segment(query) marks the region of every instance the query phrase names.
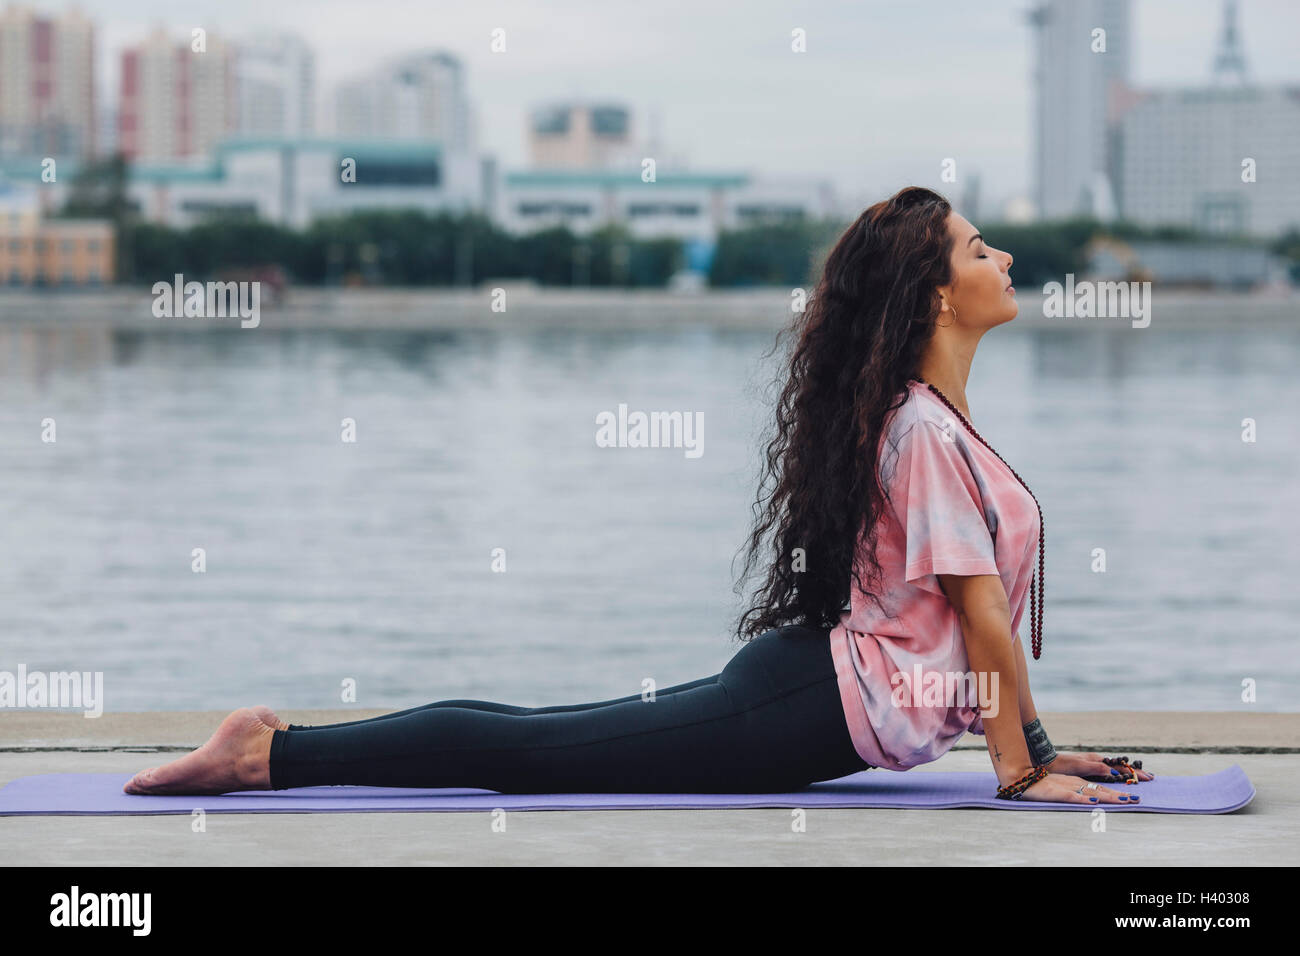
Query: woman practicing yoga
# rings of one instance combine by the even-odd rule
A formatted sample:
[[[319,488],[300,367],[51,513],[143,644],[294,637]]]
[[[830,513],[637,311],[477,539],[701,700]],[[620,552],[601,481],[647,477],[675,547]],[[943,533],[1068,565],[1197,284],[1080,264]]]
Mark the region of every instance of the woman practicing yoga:
[[[766,455],[741,584],[758,564],[767,569],[735,631],[746,643],[717,675],[649,694],[583,705],[531,708],[453,699],[370,719],[320,726],[289,725],[264,706],[235,710],[201,748],[171,763],[139,773],[123,788],[131,794],[192,794],[334,785],[483,788],[503,792],[786,792],[872,767],[901,770],[938,759],[968,730],[985,736],[1002,798],[1037,801],[1116,803],[1139,799],[1084,778],[1121,783],[1154,778],[1124,757],[1055,753],[1037,717],[1018,629],[1028,602],[1033,656],[1041,654],[1044,555],[1041,512],[1027,486],[974,429],[964,393],[977,346],[985,332],[1016,317],[1018,308],[1008,274],[1013,256],[993,248],[939,194],[914,186],[868,208],[837,241],[807,308],[793,324],[794,346]]]

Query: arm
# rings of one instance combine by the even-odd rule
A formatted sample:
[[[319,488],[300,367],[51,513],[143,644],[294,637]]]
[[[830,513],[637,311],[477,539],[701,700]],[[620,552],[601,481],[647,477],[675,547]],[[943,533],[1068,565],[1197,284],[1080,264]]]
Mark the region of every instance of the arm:
[[[939,574],[938,578],[945,594],[958,614],[970,668],[975,674],[988,673],[988,686],[994,690],[995,716],[981,715],[990,756],[1000,785],[1007,785],[1034,768],[1024,736],[1021,703],[1028,695],[1028,682],[1020,677],[1017,656],[1019,644],[1012,640],[1009,604],[1000,577],[996,575],[961,575]]]
[[[957,444],[944,440],[946,433],[936,421],[917,421],[900,440],[898,464],[892,476],[897,494],[890,496],[906,540],[903,579],[945,597],[957,613],[970,669],[985,693],[992,693],[992,705],[979,715],[997,780],[1004,787],[1036,769],[1023,724],[1034,719],[1022,649],[1013,638],[1009,602],[999,574],[994,546],[975,479]],[[1119,802],[1119,793],[1103,787],[1086,792],[1084,780],[1052,771],[1022,792],[1019,799],[1079,802]]]
[[[1044,765],[1054,772],[1073,772],[1068,768],[1072,765],[1069,760],[1061,761],[1038,717],[1030,690],[1027,663],[1024,656],[1022,643],[1017,633],[1012,643],[1016,654],[1019,685],[1019,694],[1018,698],[1023,730],[1031,761],[1035,766]]]
[[[1025,725],[1038,718],[1036,708],[1032,698],[1028,676],[1028,670],[1022,644],[1017,633],[1013,642],[1015,652],[1018,678],[1018,697],[1021,720]]]
[[[1027,665],[1022,644],[1017,635],[1013,644],[1016,656],[1018,679],[1018,700],[1021,719],[1027,736],[1032,730],[1038,731],[1040,741],[1046,741],[1047,752],[1056,756],[1046,760],[1046,765],[1052,773],[1070,774],[1086,777],[1100,778],[1113,776],[1113,771],[1104,763],[1100,754],[1094,752],[1080,753],[1056,753],[1040,724],[1036,729],[1028,726],[1038,718],[1030,691]],[[1136,771],[1138,779],[1143,781],[1154,779],[1154,774],[1140,769]],[[1030,758],[1035,764],[1040,761],[1031,753]]]

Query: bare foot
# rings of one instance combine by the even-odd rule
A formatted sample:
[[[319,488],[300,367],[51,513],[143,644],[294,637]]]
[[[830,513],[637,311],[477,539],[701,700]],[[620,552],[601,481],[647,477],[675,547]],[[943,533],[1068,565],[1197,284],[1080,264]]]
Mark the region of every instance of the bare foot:
[[[284,731],[289,729],[289,723],[280,719],[267,705],[257,705],[250,709],[267,725],[279,730]]]
[[[193,752],[160,767],[147,769],[134,776],[123,788],[125,793],[158,795],[179,794],[216,794],[242,790],[265,790],[270,788],[269,760],[271,741],[275,730],[253,708],[241,708],[227,716],[207,743]]]

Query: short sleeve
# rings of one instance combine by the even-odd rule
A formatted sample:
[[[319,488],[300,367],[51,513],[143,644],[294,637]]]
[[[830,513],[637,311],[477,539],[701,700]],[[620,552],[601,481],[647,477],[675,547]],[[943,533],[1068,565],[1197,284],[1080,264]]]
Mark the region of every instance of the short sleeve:
[[[916,421],[899,442],[894,484],[889,496],[905,538],[905,580],[942,597],[943,593],[936,575],[998,575],[993,538],[985,518],[978,484],[958,439],[949,440],[940,424],[922,419]]]

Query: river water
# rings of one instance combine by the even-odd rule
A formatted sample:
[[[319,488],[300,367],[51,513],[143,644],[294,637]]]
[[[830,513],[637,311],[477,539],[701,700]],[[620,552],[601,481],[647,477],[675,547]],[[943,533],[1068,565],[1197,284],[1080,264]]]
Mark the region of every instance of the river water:
[[[541,705],[611,698],[715,674],[737,647],[726,638],[737,608],[732,563],[748,527],[771,363],[769,333],[728,331],[279,332],[266,328],[209,333],[0,328],[0,669],[103,671],[106,710],[342,706],[344,687],[354,687],[357,706],[401,708],[452,696]],[[1044,507],[1048,544],[1044,656],[1029,667],[1039,709],[1298,710],[1300,599],[1300,330],[1219,331],[1000,329],[981,344],[968,391],[974,424],[1028,482]],[[596,415],[628,409],[701,414],[700,448],[598,448]],[[1256,442],[1241,440],[1245,418],[1255,420]],[[1095,548],[1105,549],[1106,572],[1093,571]],[[342,441],[343,419],[355,421],[355,441]]]

